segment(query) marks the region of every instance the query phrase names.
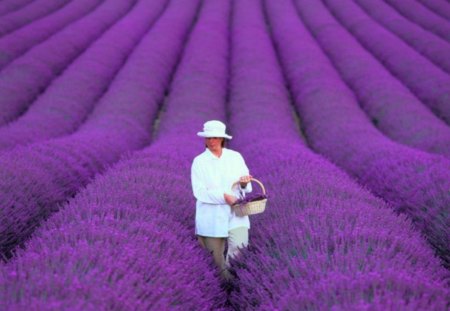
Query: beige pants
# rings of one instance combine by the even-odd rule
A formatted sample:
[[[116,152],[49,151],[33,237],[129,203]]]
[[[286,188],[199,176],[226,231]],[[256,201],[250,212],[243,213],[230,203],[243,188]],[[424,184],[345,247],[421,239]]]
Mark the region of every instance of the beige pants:
[[[239,253],[239,248],[247,247],[248,245],[248,228],[244,227],[239,227],[229,231],[228,244],[228,249],[226,257],[226,266],[229,266],[229,259],[232,258],[236,257]]]
[[[226,238],[221,238],[198,236],[198,240],[202,247],[208,249],[212,253],[215,263],[220,270],[224,278],[228,278],[228,272],[226,269],[229,265],[229,258],[233,258],[239,254],[239,248],[248,246],[248,229],[245,227],[240,227],[229,231],[228,244],[228,249],[227,254],[225,259],[224,255]]]
[[[226,269],[224,257],[225,244],[226,238],[207,237],[203,236],[197,236],[199,242],[202,247],[210,251],[213,256],[215,264],[217,265],[220,270]]]

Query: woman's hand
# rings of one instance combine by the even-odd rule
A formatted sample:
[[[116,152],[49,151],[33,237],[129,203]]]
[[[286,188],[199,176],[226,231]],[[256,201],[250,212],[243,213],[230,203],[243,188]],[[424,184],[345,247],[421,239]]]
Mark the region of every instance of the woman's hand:
[[[250,181],[251,181],[252,177],[251,175],[247,175],[249,176],[244,176],[240,177],[239,181],[240,185],[241,188],[245,188]]]
[[[231,206],[232,205],[237,201],[237,198],[233,195],[229,195],[231,194],[224,193],[224,198],[227,204]]]

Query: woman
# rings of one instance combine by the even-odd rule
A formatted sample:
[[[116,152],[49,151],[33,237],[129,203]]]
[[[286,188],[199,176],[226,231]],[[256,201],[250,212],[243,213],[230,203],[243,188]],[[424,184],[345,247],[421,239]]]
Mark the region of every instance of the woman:
[[[206,150],[194,159],[191,170],[191,177],[193,192],[196,200],[195,232],[201,245],[212,253],[216,264],[219,268],[223,278],[228,279],[230,275],[227,269],[229,258],[236,256],[239,251],[238,247],[248,246],[248,231],[250,224],[248,216],[241,217],[236,215],[231,207],[236,201],[240,192],[246,193],[251,192],[252,188],[250,181],[249,171],[241,154],[235,151],[225,148],[225,139],[229,140],[233,138],[225,133],[226,127],[221,121],[212,120],[204,124],[203,131],[196,134],[205,138]],[[224,256],[225,242],[228,237],[228,249],[225,260]],[[230,189],[236,181],[240,181],[238,187]]]

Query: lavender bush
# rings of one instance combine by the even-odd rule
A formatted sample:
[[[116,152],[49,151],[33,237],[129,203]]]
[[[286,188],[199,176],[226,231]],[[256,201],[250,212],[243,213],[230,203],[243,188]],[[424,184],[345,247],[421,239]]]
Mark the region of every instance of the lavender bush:
[[[125,0],[107,1],[91,13],[62,30],[48,40],[36,46],[23,55],[12,62],[0,72],[0,125],[10,122],[22,114],[31,103],[75,58],[118,19],[127,13],[135,1]]]
[[[280,60],[290,86],[296,106],[299,112],[308,141],[314,149],[329,158],[357,178],[360,183],[391,204],[397,212],[406,213],[414,222],[416,227],[424,234],[447,265],[450,263],[448,239],[450,224],[447,216],[449,203],[448,190],[450,186],[450,161],[442,156],[432,155],[397,144],[380,134],[360,109],[352,92],[346,87],[317,44],[298,18],[292,16],[287,23],[288,10],[283,10],[283,14],[276,16],[275,11],[268,9],[269,19],[273,29],[273,39],[278,47]],[[287,26],[291,31],[287,32]]]
[[[31,0],[3,0],[0,4],[0,16],[8,14],[18,10],[24,7],[31,2],[33,1]]]
[[[382,1],[377,2],[377,3],[365,0],[357,0],[356,2],[365,10],[367,14],[371,16],[378,22],[385,27],[390,30],[423,55],[433,62],[435,65],[449,73],[450,73],[450,46],[448,42],[428,32],[404,17],[387,4]]]
[[[198,248],[193,247],[188,230],[159,211],[152,208],[144,208],[132,204],[96,205],[86,203],[82,206],[66,205],[66,213],[55,216],[29,245],[30,249],[17,260],[2,267],[0,275],[0,297],[4,310],[12,310],[23,309],[32,304],[34,308],[44,310],[56,309],[109,310],[125,309],[142,310],[156,309],[185,310],[206,310],[215,303],[214,296],[220,296],[220,288],[206,254]],[[116,191],[112,187],[109,191]]]
[[[16,11],[10,13],[4,16],[0,20],[0,37],[17,29],[35,20],[43,17],[62,7],[67,4],[70,0],[36,0],[23,8]]]
[[[423,238],[413,229],[409,220],[392,212],[387,205],[359,186],[335,166],[310,151],[298,137],[282,75],[266,29],[260,1],[236,1],[233,13],[230,97],[230,123],[234,146],[245,155],[253,176],[260,176],[269,192],[268,206],[264,214],[251,217],[250,247],[232,264],[237,273],[236,290],[232,292],[230,299],[235,310],[323,310],[387,309],[394,307],[401,309],[427,308],[440,309],[445,307],[448,289],[444,283],[448,273],[441,267]],[[287,1],[266,1],[266,14],[280,22],[292,31],[296,29],[297,16],[291,3]],[[279,25],[271,24],[271,29],[277,33]],[[265,131],[261,140],[261,127]]]
[[[91,11],[100,4],[101,0],[82,0],[80,1],[72,1],[60,9],[45,17],[31,23],[11,33],[0,38],[0,68],[6,67],[5,65],[24,53],[35,45],[43,41],[63,28]]]
[[[359,6],[352,1],[343,0],[338,2],[333,0],[324,0],[331,12],[341,24],[347,28],[358,40],[368,50],[397,78],[403,82],[414,94],[438,116],[450,124],[450,107],[449,103],[450,85],[450,79],[449,75],[407,45],[397,37],[371,19]]]
[[[421,26],[426,29],[432,32],[441,37],[450,43],[450,26],[447,20],[446,20],[415,1],[407,0],[397,1],[399,0],[384,0],[396,9],[403,15]],[[448,12],[448,6],[447,9]]]
[[[96,174],[101,172],[109,165],[117,161],[123,153],[144,147],[150,140],[152,122],[156,117],[159,105],[163,101],[164,91],[169,83],[172,70],[176,64],[185,38],[195,14],[197,3],[183,5],[178,1],[173,1],[166,12],[151,29],[132,54],[88,119],[77,132],[69,136],[12,150],[0,155],[0,194],[3,199],[0,206],[0,249],[3,256],[10,257],[15,246],[23,242],[43,219],[59,208],[59,204],[75,194],[78,189],[86,184]]]
[[[401,143],[429,152],[437,153],[450,157],[450,129],[446,124],[431,113],[401,82],[396,79],[339,24],[319,0],[313,3],[298,2],[298,12],[305,24],[345,81],[356,95],[359,102],[372,121],[384,134]]]
[[[193,143],[186,144],[186,138],[197,131],[199,122],[205,118],[223,117],[227,80],[229,1],[209,1],[204,3],[177,70],[159,124],[158,137],[150,147],[123,160],[103,175],[99,176],[56,214],[49,218],[27,243],[25,251],[18,252],[17,257],[0,270],[1,284],[9,284],[1,288],[0,295],[9,309],[32,302],[38,305],[50,303],[55,306],[103,308],[129,308],[143,310],[151,308],[208,310],[217,309],[224,305],[224,294],[220,289],[216,271],[209,254],[201,249],[193,237],[194,200],[191,193],[189,178],[192,158],[203,149],[203,142],[200,138]],[[48,292],[55,282],[65,282],[69,288],[76,288],[80,290],[67,292],[63,290]],[[40,266],[34,273],[28,274],[27,270],[34,266],[30,259]],[[59,266],[57,280],[53,277],[52,266]],[[77,281],[91,279],[94,286],[88,286]],[[37,288],[33,285],[38,278],[44,285]],[[185,8],[185,2],[179,1],[179,5]],[[28,294],[17,296],[18,291]],[[71,260],[64,260],[65,256],[71,256]],[[80,229],[86,235],[79,235]],[[75,252],[73,245],[78,245]],[[206,110],[205,103],[210,104]]]
[[[131,51],[161,13],[167,1],[142,0],[135,5],[131,11],[115,24],[101,37],[96,41],[57,78],[50,85],[30,107],[27,112],[16,120],[0,128],[0,150],[7,150],[17,146],[39,141],[72,133],[86,119],[87,115],[91,112],[97,101],[106,91],[109,85],[129,55]]]
[[[435,13],[439,15],[440,15],[448,20],[450,20],[450,10],[449,3],[444,0],[419,0],[423,5],[427,7]]]

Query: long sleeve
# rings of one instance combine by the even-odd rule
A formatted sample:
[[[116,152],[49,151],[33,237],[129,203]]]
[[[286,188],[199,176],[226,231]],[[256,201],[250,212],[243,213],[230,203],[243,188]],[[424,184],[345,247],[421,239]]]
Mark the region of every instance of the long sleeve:
[[[202,173],[200,168],[198,162],[194,160],[191,170],[191,181],[194,195],[196,199],[204,203],[213,204],[226,204],[224,197],[224,191],[221,189],[208,189],[204,182],[202,178]]]
[[[240,159],[241,173],[242,171],[241,176],[244,176],[249,175],[249,170],[245,162],[245,161],[241,155],[240,154]],[[240,188],[243,192],[248,193],[252,192],[252,184],[250,183],[248,183],[244,189]]]

